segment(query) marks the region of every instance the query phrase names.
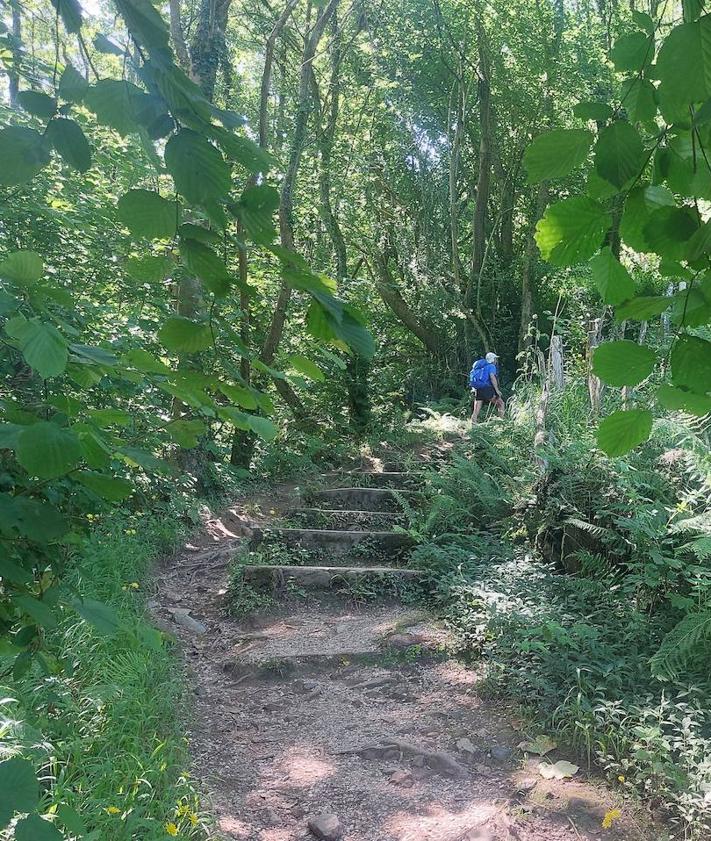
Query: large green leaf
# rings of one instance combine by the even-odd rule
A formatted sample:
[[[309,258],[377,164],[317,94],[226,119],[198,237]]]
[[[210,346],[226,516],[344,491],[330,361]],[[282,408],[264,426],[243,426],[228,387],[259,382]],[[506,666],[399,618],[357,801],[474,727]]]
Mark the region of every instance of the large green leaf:
[[[10,126],[0,130],[0,186],[13,186],[22,184],[32,179],[50,160],[50,156],[47,146],[41,134],[33,129],[20,126]]]
[[[155,50],[169,50],[169,32],[165,19],[149,0],[114,0],[115,5],[125,22],[133,38],[141,45],[145,47],[150,51]]]
[[[230,168],[219,150],[198,133],[189,129],[182,129],[168,141],[165,151],[165,164],[175,183],[177,190],[191,203],[204,206],[225,198],[231,187],[231,179]]]
[[[654,211],[662,207],[673,207],[675,203],[673,194],[667,187],[660,185],[636,186],[627,197],[620,227],[620,233],[625,243],[634,250],[641,252],[648,252],[653,250],[651,245],[644,233],[644,229]]]
[[[209,325],[196,323],[182,316],[174,316],[167,319],[158,332],[158,336],[162,344],[169,350],[179,353],[194,353],[205,350],[212,345],[212,334]]]
[[[650,214],[649,218],[643,229],[643,235],[653,252],[669,260],[679,260],[685,258],[689,242],[700,226],[698,217],[694,208],[688,207],[661,207]]]
[[[249,187],[244,190],[239,201],[234,207],[234,211],[248,233],[254,241],[263,244],[268,244],[275,238],[276,234],[274,223],[274,215],[279,205],[279,194],[273,187],[264,184]]]
[[[74,120],[64,117],[53,119],[48,125],[45,136],[57,152],[68,165],[82,173],[91,167],[91,148],[81,128]]]
[[[194,448],[198,444],[200,437],[206,433],[206,427],[204,423],[197,419],[178,419],[168,423],[165,428],[170,437],[183,448],[187,449]]]
[[[65,474],[77,466],[82,456],[82,450],[78,438],[73,432],[48,421],[40,421],[25,428],[19,435],[16,454],[19,462],[30,475],[45,479],[56,478]]]
[[[240,164],[251,173],[255,174],[268,172],[275,163],[274,158],[249,138],[212,126],[209,133],[219,144],[227,156],[232,160]]]
[[[573,106],[573,112],[576,117],[587,120],[593,120],[603,122],[613,116],[613,109],[607,103],[594,101],[583,101]]]
[[[49,629],[57,628],[57,620],[53,612],[46,601],[41,600],[28,595],[16,595],[13,600],[16,606],[25,614],[29,616],[36,622],[43,627]]]
[[[5,323],[5,331],[18,342],[21,351],[27,363],[44,379],[57,376],[65,370],[68,357],[68,351],[67,342],[54,325],[33,320],[29,321],[22,316],[18,316]]]
[[[653,370],[656,360],[655,352],[648,347],[629,340],[620,340],[604,343],[595,349],[593,359],[593,371],[602,380],[610,385],[617,386],[633,386],[638,384],[649,376]]]
[[[126,271],[132,277],[143,282],[152,284],[161,282],[166,278],[172,267],[172,262],[169,256],[160,256],[146,255],[139,257],[130,257],[126,263]]]
[[[600,133],[595,148],[595,168],[600,177],[621,189],[629,182],[640,175],[645,163],[645,154],[641,138],[636,130],[631,124],[618,120],[606,128]]]
[[[658,388],[657,397],[658,402],[665,408],[669,410],[680,410],[692,415],[703,416],[707,414],[711,414],[711,395],[704,395],[695,393],[687,390],[664,384]]]
[[[705,101],[711,94],[711,15],[706,15],[700,20],[682,24],[674,28],[664,41],[658,55],[656,65],[657,76],[660,80],[660,91],[664,97],[684,103],[695,103]]]
[[[549,206],[543,217],[537,224],[535,238],[544,259],[556,266],[574,265],[590,258],[599,248],[611,223],[610,215],[599,202],[582,196],[565,199]]]
[[[699,337],[688,335],[683,335],[675,342],[671,355],[672,382],[676,386],[702,395],[711,392],[711,343]]]
[[[0,528],[7,533],[18,534],[40,543],[48,543],[64,535],[68,529],[68,522],[56,507],[48,503],[22,495],[0,494]]]
[[[0,278],[22,285],[35,283],[43,274],[44,270],[42,258],[35,251],[18,251],[10,254],[0,264]]]
[[[119,56],[123,56],[126,51],[121,47],[102,33],[97,33],[93,40],[93,44],[96,49],[103,54]]]
[[[120,501],[130,496],[134,489],[133,484],[129,481],[122,478],[107,474],[100,473],[95,471],[83,470],[74,474],[74,478],[90,490],[104,499],[114,502]]]
[[[246,416],[249,429],[265,441],[270,441],[274,439],[278,432],[277,428],[273,422],[266,418],[256,415],[251,414]]]
[[[253,391],[243,386],[229,384],[220,382],[219,389],[229,400],[247,410],[253,410],[257,408],[258,404],[258,400]]]
[[[545,180],[565,177],[574,169],[585,161],[593,140],[592,133],[584,129],[555,129],[538,136],[526,149],[524,160],[528,173],[529,183],[536,183]]]
[[[325,375],[318,365],[306,357],[296,354],[289,356],[289,364],[293,369],[307,377],[317,382],[323,382],[325,379]]]
[[[85,103],[90,110],[94,112],[98,121],[114,129],[123,136],[138,131],[134,103],[144,95],[138,87],[127,81],[108,79],[103,79],[98,81],[87,90],[84,99]]]
[[[0,763],[0,829],[7,826],[15,812],[24,813],[34,811],[39,801],[39,785],[32,764],[24,758],[14,757]]]
[[[705,222],[693,235],[688,242],[687,249],[686,258],[693,263],[711,252],[711,222]]]
[[[616,307],[615,316],[618,321],[625,320],[646,321],[653,317],[662,313],[672,305],[673,301],[672,297],[658,296],[641,296],[632,299]]]
[[[634,282],[626,269],[612,253],[608,246],[591,260],[592,277],[604,302],[613,305],[617,305],[633,297],[635,290]]]
[[[59,14],[61,18],[67,33],[74,34],[80,31],[82,24],[82,16],[81,7],[78,0],[51,0],[52,4]]]
[[[87,622],[92,625],[99,634],[107,636],[114,634],[123,629],[122,623],[115,610],[110,606],[102,602],[89,598],[74,598],[70,603],[73,609]]]
[[[19,821],[16,826],[14,835],[15,841],[63,841],[63,835],[55,827],[52,823],[44,819],[35,813],[28,816]]]
[[[127,192],[119,199],[117,208],[120,221],[129,229],[134,236],[152,239],[169,239],[173,237],[177,229],[178,213],[178,204],[162,197],[157,192],[141,189],[135,189]]]
[[[58,94],[60,99],[73,103],[80,103],[83,99],[88,89],[89,85],[87,81],[71,64],[67,64],[60,78]]]
[[[609,456],[614,457],[623,455],[648,439],[652,428],[653,417],[651,411],[638,409],[623,411],[618,411],[605,418],[599,425],[597,433],[598,446]]]
[[[653,120],[657,112],[657,108],[655,96],[655,89],[651,82],[645,79],[636,77],[625,82],[622,87],[622,102],[632,121],[637,122],[647,122]]]
[[[225,296],[230,289],[231,278],[224,262],[207,244],[191,239],[181,240],[180,245],[181,255],[188,270],[202,280],[211,292],[218,296]]]
[[[145,373],[164,374],[168,374],[172,373],[170,367],[144,350],[139,348],[135,348],[128,352],[124,358],[125,362],[137,370]]]
[[[39,91],[29,90],[18,92],[17,98],[17,102],[24,110],[45,122],[51,119],[57,111],[57,102],[55,98]]]
[[[610,57],[618,71],[639,71],[643,66],[651,64],[654,58],[654,38],[642,32],[634,32],[622,36],[616,41],[610,53]]]

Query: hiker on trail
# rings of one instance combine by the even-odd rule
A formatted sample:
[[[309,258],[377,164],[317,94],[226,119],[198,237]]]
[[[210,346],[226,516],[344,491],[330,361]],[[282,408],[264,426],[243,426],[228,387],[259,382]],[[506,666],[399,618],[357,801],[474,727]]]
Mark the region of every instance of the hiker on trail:
[[[476,424],[481,408],[485,403],[494,405],[500,418],[504,418],[505,406],[498,382],[498,368],[497,364],[498,356],[492,352],[488,352],[485,357],[474,362],[469,379],[472,394],[473,404],[471,420],[472,424]]]

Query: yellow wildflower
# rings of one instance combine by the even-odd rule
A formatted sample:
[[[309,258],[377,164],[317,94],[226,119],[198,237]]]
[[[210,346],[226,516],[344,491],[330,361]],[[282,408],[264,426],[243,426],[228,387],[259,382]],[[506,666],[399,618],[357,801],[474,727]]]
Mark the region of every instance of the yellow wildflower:
[[[618,775],[618,777],[617,778],[620,783],[624,783],[626,781],[626,777],[623,775]]]
[[[614,808],[607,811],[602,821],[602,828],[606,829],[610,829],[615,821],[619,819],[622,814],[620,810],[616,808]]]
[[[173,836],[178,836],[178,828],[176,824],[172,822],[165,823],[165,829],[168,835]]]
[[[107,814],[113,815],[120,814],[121,810],[118,807],[114,806],[110,806],[105,809],[105,810]]]

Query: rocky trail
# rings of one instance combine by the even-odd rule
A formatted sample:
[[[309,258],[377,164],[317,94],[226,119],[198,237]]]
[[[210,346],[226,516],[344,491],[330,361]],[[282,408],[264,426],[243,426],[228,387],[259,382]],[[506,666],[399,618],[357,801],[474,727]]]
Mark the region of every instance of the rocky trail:
[[[250,841],[513,841],[649,840],[658,837],[643,828],[633,807],[582,768],[571,779],[544,779],[538,767],[573,758],[555,750],[542,759],[517,748],[525,737],[511,710],[479,696],[479,674],[447,654],[448,634],[433,618],[407,604],[418,572],[407,567],[408,537],[393,528],[403,522],[403,504],[419,504],[419,475],[381,468],[323,476],[319,489],[302,496],[296,488],[276,489],[273,497],[241,501],[218,518],[209,520],[204,531],[157,571],[155,596],[151,604],[157,625],[179,638],[194,695],[190,733],[194,770],[215,817],[214,838]],[[250,562],[243,567],[242,592],[264,594],[269,606],[240,618],[231,618],[226,611],[229,563],[239,547]],[[622,814],[604,829],[605,814],[617,807]]]

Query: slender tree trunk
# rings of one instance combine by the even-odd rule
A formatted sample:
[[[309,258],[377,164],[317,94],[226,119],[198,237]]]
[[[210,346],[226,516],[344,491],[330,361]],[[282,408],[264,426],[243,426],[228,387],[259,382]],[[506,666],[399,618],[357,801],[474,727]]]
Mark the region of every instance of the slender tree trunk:
[[[518,346],[520,352],[525,351],[530,342],[530,327],[532,316],[534,277],[537,260],[537,247],[534,236],[536,223],[542,215],[548,200],[548,187],[543,181],[538,188],[535,206],[534,219],[527,234],[526,249],[522,271],[521,309]]]
[[[260,89],[259,130],[259,145],[264,149],[268,148],[269,142],[269,100],[271,89],[272,70],[276,43],[281,35],[299,0],[289,0],[282,13],[276,22],[267,40],[265,47],[265,58]]]
[[[200,85],[206,97],[212,102],[219,67],[226,47],[225,34],[231,0],[201,0],[198,24],[190,48],[190,55],[192,70],[195,79]]]
[[[180,67],[189,75],[192,75],[192,69],[190,57],[184,35],[182,24],[180,6],[180,0],[169,0],[170,29],[173,43]]]
[[[21,46],[22,44],[22,24],[20,0],[10,0],[10,4],[12,24],[13,45],[12,50],[12,61],[10,69],[8,73],[8,86],[9,100],[11,107],[15,107],[19,88],[19,69],[22,58]]]

